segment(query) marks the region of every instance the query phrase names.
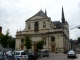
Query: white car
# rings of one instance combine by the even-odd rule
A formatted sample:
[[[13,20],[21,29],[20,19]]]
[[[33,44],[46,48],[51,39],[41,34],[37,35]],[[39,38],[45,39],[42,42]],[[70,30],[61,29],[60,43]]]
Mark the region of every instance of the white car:
[[[8,56],[12,56],[12,51],[7,51],[6,54]]]
[[[70,57],[75,57],[76,59],[76,55],[75,51],[71,50],[70,50],[67,55],[68,59]]]
[[[22,51],[15,51],[13,52],[14,56],[14,59],[17,60],[28,60],[28,54],[27,56],[26,52]]]

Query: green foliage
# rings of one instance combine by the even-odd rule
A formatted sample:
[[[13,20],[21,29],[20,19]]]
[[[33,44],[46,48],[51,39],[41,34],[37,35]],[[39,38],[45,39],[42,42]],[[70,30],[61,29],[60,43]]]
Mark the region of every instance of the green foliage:
[[[43,49],[44,41],[42,40],[38,42],[37,45],[37,49]]]
[[[12,48],[14,51],[15,47],[15,38],[14,40],[11,36],[9,42],[9,48]]]
[[[0,33],[0,43],[4,48],[7,47],[8,47],[8,41],[9,39],[8,34],[8,30],[6,34],[7,35],[2,35],[4,34]]]
[[[0,45],[2,41],[4,36],[1,32],[0,35]]]
[[[0,43],[4,48],[10,47],[11,45],[15,44],[11,42],[11,37],[9,36],[9,30],[6,31],[6,34],[4,35],[4,34],[0,33]],[[12,44],[11,43],[12,43]],[[11,47],[12,48],[12,47]]]
[[[4,48],[8,47],[9,36],[7,35],[3,35],[1,38],[0,42],[1,44]]]
[[[78,42],[80,42],[80,37],[78,37]]]
[[[26,35],[25,38],[25,43],[26,49],[30,50],[28,49],[32,48],[32,40],[30,39],[30,35]]]

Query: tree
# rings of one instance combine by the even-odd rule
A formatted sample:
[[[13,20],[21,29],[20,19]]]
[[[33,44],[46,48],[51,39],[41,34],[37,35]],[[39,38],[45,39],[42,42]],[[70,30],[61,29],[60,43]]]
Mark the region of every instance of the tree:
[[[6,33],[6,35],[5,35],[1,33],[0,34],[0,44],[5,48],[7,48],[9,43],[9,37],[10,39],[9,34],[9,30],[7,30]]]
[[[0,35],[0,45],[1,43],[1,42],[3,39],[4,36],[1,32]]]
[[[28,49],[32,48],[32,40],[30,39],[30,35],[27,34],[25,37],[25,45],[27,50],[30,50]]]
[[[80,37],[78,37],[78,42],[80,42]]]
[[[9,48],[12,48],[13,51],[15,48],[15,39],[11,37],[10,36],[9,43]]]
[[[37,49],[43,49],[44,41],[42,40],[38,42],[37,45]]]

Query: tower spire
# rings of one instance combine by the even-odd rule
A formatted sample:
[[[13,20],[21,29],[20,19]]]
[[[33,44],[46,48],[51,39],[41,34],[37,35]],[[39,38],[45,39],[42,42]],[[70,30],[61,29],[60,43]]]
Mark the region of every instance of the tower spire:
[[[61,18],[63,24],[64,22],[65,24],[65,19],[63,7],[62,5],[62,20]]]
[[[45,14],[47,17],[47,12],[45,7]]]

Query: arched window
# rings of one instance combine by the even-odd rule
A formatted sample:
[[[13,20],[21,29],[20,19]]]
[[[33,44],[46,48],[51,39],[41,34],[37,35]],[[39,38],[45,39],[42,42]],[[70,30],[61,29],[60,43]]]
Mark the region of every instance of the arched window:
[[[28,25],[28,29],[30,29],[30,22]]]
[[[46,22],[44,20],[43,24],[43,28],[47,27],[46,26]]]
[[[55,37],[51,37],[51,40],[52,42],[55,41]]]
[[[43,37],[44,45],[46,45],[46,37]]]
[[[21,39],[21,43],[24,43],[24,39]]]
[[[36,33],[37,31],[38,33],[39,26],[38,22],[35,22],[34,28]]]

